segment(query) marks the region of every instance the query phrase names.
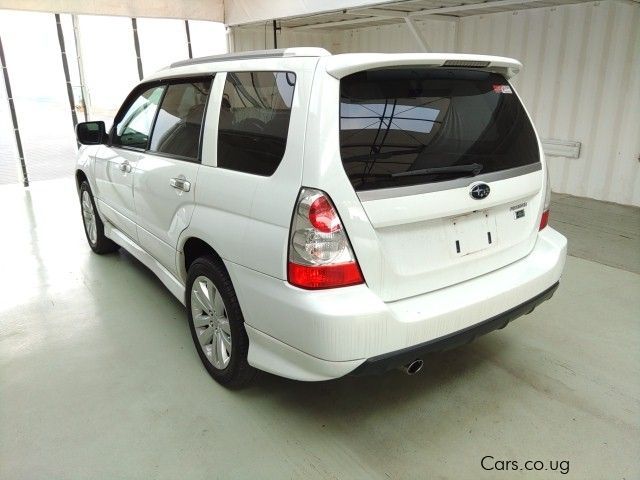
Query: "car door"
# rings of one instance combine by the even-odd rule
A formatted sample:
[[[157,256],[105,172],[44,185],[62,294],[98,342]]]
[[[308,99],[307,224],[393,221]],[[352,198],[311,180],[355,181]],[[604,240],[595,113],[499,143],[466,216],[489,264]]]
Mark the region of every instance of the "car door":
[[[136,201],[137,225],[138,238],[141,246],[159,262],[172,273],[176,273],[175,257],[179,235],[189,224],[194,208],[194,194],[200,163],[200,149],[204,115],[212,80],[210,76],[206,77],[173,80],[168,83],[161,102],[154,125],[148,150],[137,163],[134,184],[134,196]]]
[[[133,188],[134,171],[139,161],[144,158],[152,126],[163,91],[165,86],[157,85],[138,87],[128,98],[115,119],[108,143],[100,148],[96,154],[94,171],[99,207],[100,211],[109,222],[132,239],[137,242],[136,213]]]

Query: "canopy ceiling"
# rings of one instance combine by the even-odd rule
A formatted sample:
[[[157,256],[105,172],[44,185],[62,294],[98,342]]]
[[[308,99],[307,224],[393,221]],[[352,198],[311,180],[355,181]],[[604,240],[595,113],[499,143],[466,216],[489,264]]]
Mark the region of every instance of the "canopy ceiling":
[[[358,28],[404,22],[406,18],[412,20],[429,19],[453,20],[463,16],[484,14],[570,4],[582,3],[589,0],[397,0],[393,1],[369,0],[227,0],[225,6],[225,23],[233,26],[259,24],[275,19],[280,21],[279,26],[296,29],[314,29],[318,28],[334,30]]]
[[[0,0],[0,9],[38,11],[43,12],[136,17],[167,18],[199,20],[204,20],[220,22],[224,22],[224,0],[173,0],[169,1],[151,0],[122,0],[118,1],[108,0]]]

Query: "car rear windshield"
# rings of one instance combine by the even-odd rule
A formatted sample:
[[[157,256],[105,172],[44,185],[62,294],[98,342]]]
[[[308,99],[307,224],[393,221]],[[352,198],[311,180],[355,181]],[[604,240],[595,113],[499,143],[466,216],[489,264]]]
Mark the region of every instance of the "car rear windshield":
[[[358,191],[432,183],[519,167],[539,162],[538,144],[533,128],[522,105],[503,76],[494,73],[472,70],[432,68],[394,68],[358,72],[341,79],[340,132],[340,146],[343,165],[352,185]]]

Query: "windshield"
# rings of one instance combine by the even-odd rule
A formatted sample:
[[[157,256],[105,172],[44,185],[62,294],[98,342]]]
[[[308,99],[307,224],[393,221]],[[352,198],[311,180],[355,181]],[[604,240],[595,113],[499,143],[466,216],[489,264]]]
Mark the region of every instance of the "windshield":
[[[359,72],[341,79],[340,130],[340,146],[343,165],[352,184],[357,191],[430,183],[504,170],[539,162],[538,146],[534,130],[520,102],[503,76],[485,71],[433,68],[395,68]]]

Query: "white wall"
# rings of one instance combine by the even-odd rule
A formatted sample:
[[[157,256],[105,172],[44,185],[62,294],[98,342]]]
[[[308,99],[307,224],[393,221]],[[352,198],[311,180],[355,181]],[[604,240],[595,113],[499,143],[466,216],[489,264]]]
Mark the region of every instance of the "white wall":
[[[228,45],[225,25],[221,23],[202,21],[197,21],[189,20],[190,36],[191,37],[192,51],[194,57],[223,54],[228,52]]]
[[[297,30],[285,29],[277,34],[278,48],[297,46],[295,47],[320,47],[325,48],[333,53],[342,53],[343,35],[327,33],[315,30]],[[271,22],[265,22],[263,26],[259,27],[231,27],[231,50],[236,52],[274,48],[273,39],[273,32]]]
[[[419,23],[421,31],[434,50],[492,54],[511,56],[521,60],[525,66],[514,82],[532,116],[542,138],[582,141],[582,150],[579,159],[549,157],[553,191],[627,204],[640,205],[640,6],[611,0],[606,1],[467,17],[456,23],[432,20]],[[284,31],[279,37],[279,46],[321,46],[334,53],[371,51],[378,52],[416,51],[417,47],[406,26],[402,24],[327,33],[311,30]],[[265,30],[234,28],[235,51],[265,48]],[[267,24],[266,47],[272,49],[272,30]]]

